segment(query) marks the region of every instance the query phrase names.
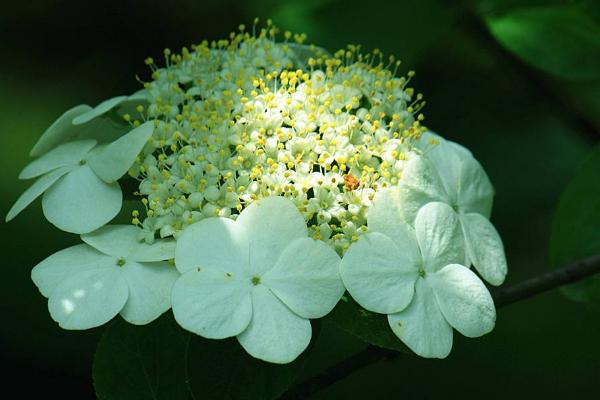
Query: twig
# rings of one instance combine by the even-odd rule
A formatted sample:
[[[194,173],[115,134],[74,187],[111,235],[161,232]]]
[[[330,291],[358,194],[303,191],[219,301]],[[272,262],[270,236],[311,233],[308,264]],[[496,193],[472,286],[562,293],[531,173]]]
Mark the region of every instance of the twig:
[[[563,285],[575,282],[600,272],[600,254],[587,258],[562,268],[553,270],[546,273],[526,280],[503,289],[496,290],[493,294],[495,305],[499,308],[528,298]],[[400,356],[400,352],[385,349],[370,345],[363,350],[347,358],[312,377],[291,387],[280,399],[283,400],[304,399],[317,392],[324,389],[342,379],[363,368],[381,361],[390,361]]]
[[[520,301],[544,292],[582,279],[594,274],[600,272],[600,254],[599,254],[559,269],[554,270],[541,275],[530,278],[517,284],[496,290],[493,294],[495,304],[497,308],[516,302]]]

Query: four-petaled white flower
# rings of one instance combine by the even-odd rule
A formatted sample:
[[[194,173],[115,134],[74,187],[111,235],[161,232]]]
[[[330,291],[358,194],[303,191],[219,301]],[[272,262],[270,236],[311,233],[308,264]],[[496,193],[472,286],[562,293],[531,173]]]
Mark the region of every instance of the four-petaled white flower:
[[[420,356],[434,358],[445,358],[452,348],[453,327],[467,337],[478,337],[491,331],[494,327],[496,314],[492,298],[482,281],[468,268],[459,264],[464,258],[464,244],[457,214],[452,211],[449,205],[438,202],[429,202],[418,211],[413,228],[404,221],[397,212],[397,205],[390,196],[377,196],[368,217],[369,231],[350,247],[341,264],[341,276],[348,291],[357,302],[367,310],[388,315],[388,322],[394,333],[412,350]]]
[[[106,323],[119,313],[128,322],[139,325],[151,322],[170,308],[170,299],[171,287],[180,274],[174,266],[166,261],[174,258],[175,248],[174,240],[157,241],[151,245],[138,242],[139,228],[126,225],[109,225],[81,237],[86,243],[73,246],[58,252],[45,259],[32,270],[32,279],[43,295],[49,299],[48,305],[51,316],[63,329],[89,329]]]
[[[282,197],[270,197],[253,203],[240,213],[236,221],[225,218],[208,218],[188,227],[177,241],[175,264],[182,274],[172,289],[172,301],[175,318],[182,327],[204,337],[216,339],[235,336],[248,353],[257,358],[274,363],[287,363],[292,361],[308,346],[312,333],[309,319],[322,317],[331,311],[343,294],[344,288],[339,275],[340,258],[332,248],[324,243],[307,237],[308,232],[305,220],[291,201]]]
[[[117,180],[127,172],[146,143],[153,133],[154,124],[151,120],[132,130],[109,144],[97,146],[97,141],[93,139],[79,140],[60,144],[27,165],[19,175],[20,179],[29,179],[39,177],[17,200],[6,216],[7,222],[12,219],[43,193],[42,205],[44,214],[48,220],[63,231],[82,234],[90,232],[104,225],[117,215],[122,206],[122,192]],[[57,136],[51,135],[44,138],[42,149],[55,142]],[[84,107],[78,107],[75,113],[69,113],[69,119],[82,111],[84,115],[95,109],[88,110]],[[37,154],[41,151],[38,145],[33,153]],[[59,130],[51,132],[65,132]]]
[[[460,226],[465,242],[465,258],[460,260],[468,266],[472,264],[486,281],[496,286],[502,284],[507,272],[507,263],[501,238],[489,220],[493,201],[494,190],[483,168],[467,149],[455,143],[445,140],[439,136],[428,133],[422,137],[419,145],[424,151],[424,156],[412,155],[405,165],[400,186],[394,206],[401,211],[404,219],[411,224],[420,208],[430,202],[441,202],[450,205],[444,212],[457,215],[456,221]],[[443,215],[443,220],[451,217]]]

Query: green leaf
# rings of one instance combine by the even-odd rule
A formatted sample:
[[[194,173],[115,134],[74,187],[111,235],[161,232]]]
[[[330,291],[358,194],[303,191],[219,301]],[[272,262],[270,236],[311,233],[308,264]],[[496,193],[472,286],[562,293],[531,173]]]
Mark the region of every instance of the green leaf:
[[[333,323],[345,331],[355,336],[368,343],[384,348],[413,354],[400,340],[392,331],[388,323],[386,315],[374,313],[366,310],[359,305],[351,296],[346,294],[336,306],[332,312],[324,318]]]
[[[313,321],[313,336],[309,347],[294,362],[282,365],[269,363],[256,359],[247,354],[235,338],[231,338],[223,340],[210,340],[193,335],[190,343],[188,355],[189,384],[193,399],[202,400],[275,399],[282,395],[297,379],[304,368],[312,349],[319,330],[319,321]]]
[[[583,79],[588,80],[600,78],[600,27],[579,8],[572,6],[563,5],[535,7],[515,10],[499,17],[488,17],[486,21],[493,35],[506,48],[528,63],[549,73],[568,79]]]
[[[181,329],[174,321],[171,314],[167,313],[151,324],[142,326],[131,325],[119,318],[108,326],[98,345],[93,364],[93,377],[95,390],[99,399],[108,400],[135,400],[150,399],[187,400],[189,392],[186,382],[186,353],[190,335]]]
[[[600,145],[594,149],[589,157],[583,164],[563,193],[560,200],[553,222],[550,245],[551,259],[552,264],[557,267],[589,257],[600,253]],[[588,303],[600,307],[600,276],[596,275],[583,281],[563,287],[563,292],[572,300]]]

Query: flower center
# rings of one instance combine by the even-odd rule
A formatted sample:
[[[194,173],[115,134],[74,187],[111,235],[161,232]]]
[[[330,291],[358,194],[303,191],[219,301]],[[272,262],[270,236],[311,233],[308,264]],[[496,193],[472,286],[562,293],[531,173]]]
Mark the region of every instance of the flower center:
[[[260,283],[260,277],[256,276],[253,276],[251,279],[252,284],[256,286],[257,285]]]
[[[418,270],[418,274],[421,278],[425,278],[426,276],[426,272],[423,266],[420,266]]]
[[[121,257],[119,257],[116,262],[116,265],[120,267],[124,266],[126,263],[126,262],[125,258]]]
[[[84,159],[82,159],[79,161],[79,165],[82,166],[86,164],[88,162]]]

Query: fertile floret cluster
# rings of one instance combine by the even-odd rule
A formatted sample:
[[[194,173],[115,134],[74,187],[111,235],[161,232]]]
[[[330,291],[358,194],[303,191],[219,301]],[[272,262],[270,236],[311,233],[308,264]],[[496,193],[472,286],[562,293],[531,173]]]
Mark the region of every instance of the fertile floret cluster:
[[[366,211],[378,189],[398,184],[412,139],[420,137],[422,114],[418,113],[424,102],[407,85],[410,79],[395,77],[395,69],[399,64],[392,56],[386,64],[380,51],[362,55],[356,45],[329,56],[317,47],[302,45],[303,35],[290,44],[291,33],[285,32],[285,42],[275,42],[276,28],[269,25],[254,36],[246,32],[244,26],[228,40],[201,44],[176,56],[166,50],[167,68],[157,69],[150,58],[147,62],[154,70],[152,82],[145,84],[150,105],[138,108],[140,119],[156,121],[154,133],[130,173],[140,179],[139,191],[144,197],[146,219],[135,216],[146,233],[146,241],[152,241],[157,231],[161,237],[177,236],[189,225],[208,217],[234,217],[253,201],[270,196],[284,196],[290,198],[305,217],[312,237],[327,241],[341,254],[366,228]]]

